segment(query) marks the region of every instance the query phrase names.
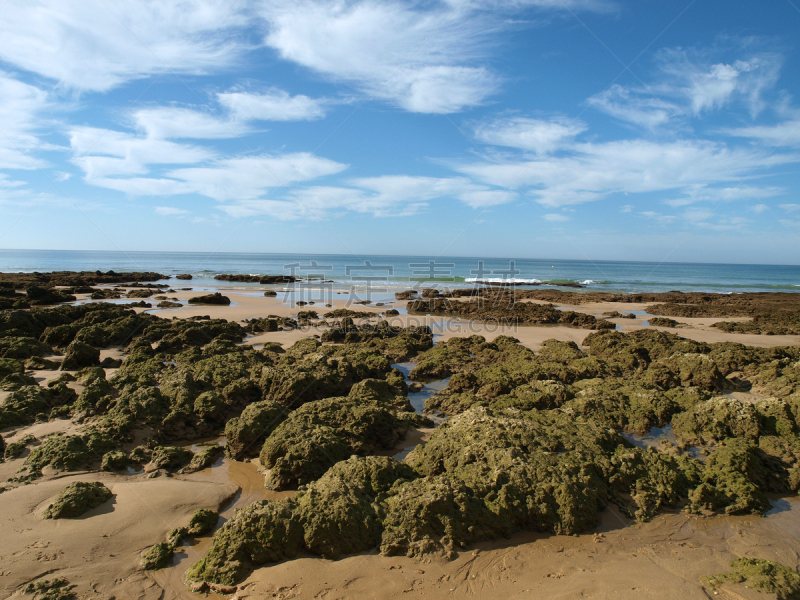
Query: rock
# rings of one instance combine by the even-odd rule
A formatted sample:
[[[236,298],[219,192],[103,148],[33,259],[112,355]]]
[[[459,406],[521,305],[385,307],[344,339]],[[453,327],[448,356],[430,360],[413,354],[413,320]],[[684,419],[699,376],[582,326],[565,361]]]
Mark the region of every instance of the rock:
[[[137,289],[131,290],[127,293],[127,298],[148,298],[154,295],[153,290],[147,289]]]
[[[229,298],[218,292],[211,294],[189,298],[188,303],[192,304],[229,305],[231,302]]]
[[[44,517],[48,519],[76,518],[108,501],[114,494],[101,482],[73,482],[62,489],[53,503],[45,510]]]
[[[120,450],[114,450],[104,454],[102,459],[101,466],[102,470],[109,471],[120,471],[126,469],[130,462],[126,453]]]
[[[23,374],[25,369],[19,360],[8,358],[0,358],[0,380],[11,374]]]
[[[222,446],[209,446],[193,456],[191,460],[187,466],[180,470],[180,474],[188,474],[202,470],[210,467],[226,452]]]
[[[226,446],[225,451],[228,456],[236,460],[240,460],[258,455],[264,442],[286,417],[289,411],[284,407],[270,400],[265,400],[248,405],[239,417],[232,418],[227,423],[225,427]]]
[[[0,338],[0,358],[23,360],[51,353],[51,349],[46,345],[30,337],[24,337],[6,336]]]
[[[153,450],[149,467],[156,469],[163,469],[169,471],[176,471],[190,462],[194,456],[190,449],[171,446],[158,446]]]
[[[734,560],[731,564],[732,572],[703,578],[713,589],[725,583],[742,584],[747,588],[776,595],[779,600],[793,600],[800,597],[800,576],[791,568],[771,560],[742,557]]]
[[[25,361],[25,370],[57,370],[59,367],[59,363],[41,358],[42,357],[31,357]]]
[[[90,366],[99,365],[100,352],[97,348],[76,340],[69,345],[61,365],[61,370],[76,370]]]
[[[266,290],[263,295],[266,297],[277,297],[277,292],[273,290]]]
[[[213,530],[216,526],[219,519],[219,514],[215,511],[204,509],[197,509],[191,518],[187,532],[191,535],[205,535]]]
[[[179,302],[175,302],[166,300],[160,302],[157,306],[158,308],[163,309],[182,308],[183,304]]]
[[[141,563],[144,570],[157,570],[162,569],[170,565],[174,554],[174,548],[170,543],[162,542],[151,547],[142,554]]]
[[[176,279],[181,280],[192,280],[193,276],[190,274],[180,274],[175,276]]]
[[[662,317],[655,317],[648,320],[649,325],[652,326],[664,327],[673,328],[680,326],[681,324],[673,319]]]

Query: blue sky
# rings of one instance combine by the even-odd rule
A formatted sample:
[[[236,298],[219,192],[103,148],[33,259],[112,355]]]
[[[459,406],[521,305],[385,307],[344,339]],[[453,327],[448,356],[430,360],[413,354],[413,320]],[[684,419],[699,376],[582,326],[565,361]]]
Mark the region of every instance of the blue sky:
[[[0,248],[371,253],[797,264],[800,251],[800,4],[794,0],[760,2],[560,0],[327,1],[315,0],[83,1],[11,0],[0,6]]]

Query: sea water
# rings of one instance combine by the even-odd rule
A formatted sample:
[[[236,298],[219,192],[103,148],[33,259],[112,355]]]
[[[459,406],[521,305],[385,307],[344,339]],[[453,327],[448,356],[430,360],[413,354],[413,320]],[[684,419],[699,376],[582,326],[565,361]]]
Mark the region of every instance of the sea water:
[[[425,286],[464,287],[486,283],[517,283],[521,289],[554,288],[556,284],[582,285],[582,290],[629,293],[677,291],[730,293],[745,292],[800,292],[800,265],[768,265],[569,260],[520,258],[293,254],[84,251],[22,250],[0,250],[0,272],[96,271],[153,271],[169,276],[185,273],[193,275],[192,282],[171,282],[175,286],[190,285],[195,288],[233,286],[247,289],[248,284],[214,281],[216,274],[291,275],[337,287],[384,288],[390,293],[404,288]],[[264,287],[253,283],[254,292]]]

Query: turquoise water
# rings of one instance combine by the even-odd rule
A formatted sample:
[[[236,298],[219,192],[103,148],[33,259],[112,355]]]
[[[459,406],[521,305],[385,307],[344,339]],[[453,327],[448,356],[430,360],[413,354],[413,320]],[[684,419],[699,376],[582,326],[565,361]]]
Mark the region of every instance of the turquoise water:
[[[750,291],[785,291],[800,292],[800,265],[752,265],[610,261],[580,261],[570,260],[461,257],[317,255],[238,253],[126,252],[15,250],[0,250],[0,272],[74,270],[155,271],[167,275],[190,273],[196,278],[184,284],[194,287],[250,287],[246,284],[213,281],[213,276],[221,273],[244,274],[318,276],[339,286],[386,288],[391,291],[417,285],[441,285],[447,287],[466,287],[474,280],[497,281],[542,282],[541,288],[547,288],[549,283],[581,283],[585,290],[620,292],[660,292],[673,290],[730,293]],[[264,288],[253,283],[254,288]]]

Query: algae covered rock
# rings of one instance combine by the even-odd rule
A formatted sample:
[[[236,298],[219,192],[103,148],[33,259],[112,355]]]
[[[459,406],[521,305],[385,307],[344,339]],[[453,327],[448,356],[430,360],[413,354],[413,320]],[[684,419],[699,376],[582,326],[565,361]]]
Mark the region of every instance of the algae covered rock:
[[[157,469],[164,469],[170,471],[175,471],[187,465],[192,459],[194,455],[190,449],[171,446],[159,446],[153,449],[150,465]]]
[[[94,366],[99,364],[100,351],[96,348],[80,341],[73,341],[68,347],[63,361],[61,365],[61,370],[77,370],[86,367]]]
[[[678,414],[672,419],[673,431],[677,438],[686,443],[697,445],[712,443],[729,438],[739,438],[753,442],[758,439],[761,419],[754,404],[725,397],[717,397],[697,404],[688,411]]]
[[[762,592],[777,594],[778,600],[800,600],[800,577],[795,570],[771,560],[742,557],[735,560],[730,565],[732,569],[731,573],[717,574],[703,579],[715,588],[725,583],[744,584],[749,588]]]
[[[169,566],[174,555],[174,546],[166,542],[161,542],[149,548],[142,554],[141,561],[142,567],[146,570],[158,570]]]
[[[53,503],[45,510],[44,517],[48,519],[75,518],[79,517],[86,512],[103,504],[113,496],[112,492],[101,482],[73,482],[65,487],[58,495]]]
[[[227,296],[223,296],[220,292],[193,297],[187,301],[191,304],[199,304],[222,305],[230,305],[231,301]]]
[[[380,541],[383,513],[381,499],[397,485],[418,477],[411,467],[387,457],[354,457],[338,463],[294,499],[271,501],[259,501],[238,510],[214,535],[208,554],[187,571],[187,579],[225,585],[237,584],[255,566],[294,557],[303,550],[331,558],[376,547]]]
[[[211,546],[206,556],[192,566],[187,572],[186,578],[193,581],[203,581],[224,585],[234,585],[246,576],[254,566],[295,557],[303,545],[303,531],[301,523],[293,514],[294,501],[276,501],[262,500],[236,510],[232,516],[213,536]]]
[[[78,586],[70,583],[68,579],[62,577],[49,580],[39,580],[25,585],[22,589],[23,593],[33,595],[35,600],[78,600],[78,597],[73,590]]]
[[[763,515],[770,506],[758,484],[763,484],[767,474],[756,447],[743,440],[731,439],[725,441],[708,459],[701,474],[701,482],[690,496],[693,510],[723,511],[728,514],[751,513]]]
[[[60,433],[54,433],[44,438],[41,445],[33,449],[25,461],[25,465],[30,472],[37,472],[46,466],[61,471],[69,471],[89,467],[95,462],[99,462],[105,453],[115,448],[119,443],[119,438],[105,432],[95,431],[90,431],[83,434],[75,435]]]
[[[204,535],[212,531],[218,522],[219,515],[216,511],[205,509],[198,509],[192,516],[187,531],[188,535]]]
[[[109,471],[120,471],[125,469],[130,463],[128,456],[124,451],[114,450],[104,454],[101,463],[102,470]]]
[[[239,460],[259,454],[263,442],[286,417],[288,413],[286,408],[270,400],[258,401],[246,407],[240,416],[230,419],[225,426],[226,452],[229,457]]]
[[[415,479],[418,475],[411,467],[387,457],[354,457],[338,463],[328,470],[323,477],[310,485],[306,491],[298,494],[295,513],[303,525],[305,547],[311,552],[325,558],[336,559],[343,555],[370,549],[380,544],[383,527],[383,509],[376,501],[377,497],[384,494],[399,482]]]
[[[405,434],[411,423],[397,417],[396,411],[390,402],[364,399],[364,389],[358,387],[354,396],[330,398],[307,403],[294,411],[279,425],[265,441],[260,454],[261,464],[272,471],[266,485],[272,489],[289,489],[306,484],[318,478],[337,462],[355,454],[360,455],[393,448]]]
[[[225,452],[224,447],[215,445],[207,447],[194,455],[188,465],[179,470],[181,474],[189,474],[211,467]]]

